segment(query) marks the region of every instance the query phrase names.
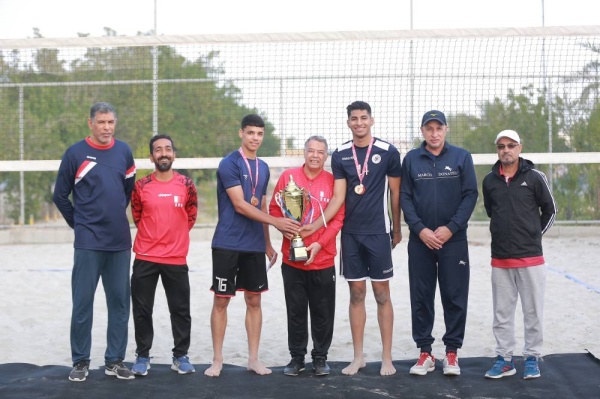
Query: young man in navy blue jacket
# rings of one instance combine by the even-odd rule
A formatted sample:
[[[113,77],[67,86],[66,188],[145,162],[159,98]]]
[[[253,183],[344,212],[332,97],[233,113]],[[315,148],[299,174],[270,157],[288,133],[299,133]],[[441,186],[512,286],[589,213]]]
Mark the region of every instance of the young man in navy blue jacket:
[[[436,284],[439,283],[446,330],[442,339],[445,345],[446,356],[443,362],[444,375],[460,375],[460,368],[458,364],[457,350],[462,347],[466,322],[470,271],[466,230],[478,196],[477,183],[471,154],[464,149],[448,144],[445,139],[448,128],[445,116],[441,111],[433,110],[423,114],[421,129],[424,139],[420,147],[409,152],[403,160],[401,190],[401,204],[405,219],[410,231],[408,247],[409,267],[409,280],[412,320],[412,336],[421,352],[419,359],[409,372],[415,375],[425,375],[435,369],[435,358],[432,353]]]

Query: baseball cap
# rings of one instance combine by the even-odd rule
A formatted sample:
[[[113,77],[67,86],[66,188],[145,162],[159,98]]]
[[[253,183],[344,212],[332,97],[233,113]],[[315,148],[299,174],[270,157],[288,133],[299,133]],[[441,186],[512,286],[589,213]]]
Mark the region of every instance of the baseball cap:
[[[432,110],[427,112],[423,115],[421,126],[425,125],[429,122],[433,120],[437,121],[443,125],[447,125],[446,119],[444,113],[440,111],[436,110]]]
[[[499,133],[498,134],[496,138],[494,143],[497,144],[499,140],[500,139],[504,137],[508,138],[520,144],[521,142],[519,135],[516,131],[512,130],[504,130]]]

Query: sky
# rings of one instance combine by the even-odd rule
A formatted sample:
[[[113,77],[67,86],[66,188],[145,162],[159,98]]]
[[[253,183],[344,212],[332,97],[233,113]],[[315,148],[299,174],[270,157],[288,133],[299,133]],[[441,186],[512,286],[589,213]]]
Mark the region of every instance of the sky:
[[[42,36],[48,38],[76,37],[81,33],[97,36],[106,36],[105,28],[110,28],[119,35],[134,35],[139,32],[146,33],[155,29],[155,4],[157,34],[166,35],[253,33],[388,30],[411,30],[411,0],[304,0],[296,1],[262,0],[104,0],[95,2],[80,0],[0,0],[0,39],[16,39],[34,37],[33,28],[38,28]],[[600,25],[600,0],[412,0],[412,29],[445,29],[552,26]]]

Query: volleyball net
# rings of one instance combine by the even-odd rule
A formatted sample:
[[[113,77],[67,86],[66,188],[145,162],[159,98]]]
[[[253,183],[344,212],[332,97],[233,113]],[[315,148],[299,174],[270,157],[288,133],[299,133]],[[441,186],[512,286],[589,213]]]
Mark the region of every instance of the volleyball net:
[[[86,120],[92,103],[105,100],[116,107],[118,119],[116,137],[129,143],[140,168],[153,168],[147,159],[149,138],[155,134],[171,134],[178,149],[177,167],[192,170],[215,169],[221,157],[239,146],[239,122],[247,113],[258,113],[267,120],[267,134],[259,155],[268,158],[272,167],[297,165],[306,138],[316,134],[327,137],[331,150],[352,137],[346,125],[346,105],[359,99],[372,105],[375,135],[396,145],[403,154],[420,143],[420,117],[431,108],[445,111],[449,126],[448,141],[472,151],[476,165],[488,165],[496,161],[493,139],[500,130],[517,129],[524,141],[523,154],[531,154],[535,163],[556,166],[549,170],[550,178],[565,176],[569,165],[590,165],[594,174],[600,161],[600,26],[575,27],[304,33],[178,36],[125,36],[92,38],[0,40],[0,137],[4,150],[0,155],[0,172],[55,172],[65,148],[89,134]],[[0,182],[0,189],[6,193],[8,183]]]

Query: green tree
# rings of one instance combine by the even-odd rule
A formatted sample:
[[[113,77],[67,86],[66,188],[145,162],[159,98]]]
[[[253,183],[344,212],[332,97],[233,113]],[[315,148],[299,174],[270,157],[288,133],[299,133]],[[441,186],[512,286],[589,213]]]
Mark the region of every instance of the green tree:
[[[21,60],[19,51],[0,55],[0,78],[2,82],[21,83],[39,83],[39,86],[28,86],[23,89],[24,109],[24,159],[59,159],[67,147],[90,134],[86,122],[90,105],[99,101],[108,101],[116,107],[118,120],[116,137],[130,144],[136,158],[148,157],[148,142],[153,133],[153,48],[148,47],[112,48],[88,48],[83,56],[66,63],[57,49],[39,49],[29,63]],[[181,56],[174,47],[160,46],[158,50],[158,78],[164,80],[158,86],[158,132],[170,134],[177,144],[179,157],[221,157],[239,146],[238,130],[240,121],[244,115],[261,111],[241,103],[241,91],[231,82],[224,79],[224,66],[219,65],[219,53],[199,54],[192,58]],[[15,110],[0,120],[0,127],[6,134],[2,159],[19,159],[19,88],[0,89],[0,103],[4,110]],[[50,203],[55,173],[27,172],[26,177],[26,213],[40,220],[44,203]],[[9,194],[10,207],[19,210],[19,174],[6,174],[1,182]],[[261,150],[261,156],[277,155],[279,147],[279,139],[273,135],[275,128],[265,117],[267,123],[265,140]],[[189,174],[197,181],[214,179],[214,171],[194,171]],[[106,28],[107,35],[117,35],[111,28]],[[13,220],[18,220],[18,214],[12,213]],[[35,37],[41,37],[39,31],[35,31]]]
[[[581,82],[585,84],[578,101],[581,104],[587,104],[591,103],[591,108],[600,101],[600,60],[597,58],[600,57],[600,47],[591,42],[586,42],[581,44],[581,46],[591,51],[593,55],[597,57],[596,59],[589,62],[578,72],[573,76],[566,79],[567,82]]]
[[[560,204],[559,211],[559,216],[567,220],[577,219],[582,220],[600,220],[600,164],[573,164],[562,166],[557,171],[558,177],[554,188],[555,197]],[[571,146],[575,152],[600,152],[600,102],[597,101],[589,117],[583,117],[570,128]]]
[[[537,91],[531,86],[522,87],[521,93],[517,94],[510,89],[505,100],[499,98],[483,103],[481,107],[481,117],[476,118],[465,115],[461,117],[464,123],[469,124],[468,132],[464,136],[463,147],[473,153],[489,153],[496,152],[493,143],[496,136],[500,131],[507,129],[519,131],[526,152],[547,152],[549,140],[548,133],[548,109],[546,99],[543,91]],[[558,135],[562,125],[558,117],[559,113],[554,113],[552,117],[552,126],[553,148],[554,152],[562,152],[570,150],[565,143],[564,139]],[[488,220],[483,204],[483,196],[480,195],[473,215],[472,220]],[[491,169],[489,165],[476,166],[478,185],[481,189],[482,180]],[[537,168],[543,170],[541,165],[536,165]],[[557,103],[561,99],[555,99]]]
[[[584,65],[582,69],[572,76],[565,79],[566,83],[575,84],[577,88],[582,87],[578,98],[574,101],[562,104],[562,112],[568,119],[565,124],[565,135],[568,139],[571,150],[575,152],[600,152],[600,47],[589,41],[580,45],[589,50],[595,58]],[[559,217],[569,220],[577,219],[582,220],[600,220],[600,164],[573,164],[562,166],[557,171],[558,178],[554,186],[555,196],[560,203],[559,212]]]
[[[484,102],[481,107],[482,111],[482,117],[469,119],[471,127],[470,132],[465,135],[465,147],[474,153],[486,153],[495,152],[493,142],[497,134],[502,130],[509,129],[519,132],[526,152],[547,152],[549,144],[548,123],[548,108],[544,91],[536,90],[532,85],[521,88],[521,93],[517,94],[512,89],[508,91],[506,100],[496,98],[491,101]],[[565,152],[570,151],[563,138],[558,135],[563,125],[559,118],[560,113],[552,113],[552,132],[553,152]],[[558,97],[555,102],[562,102]]]

